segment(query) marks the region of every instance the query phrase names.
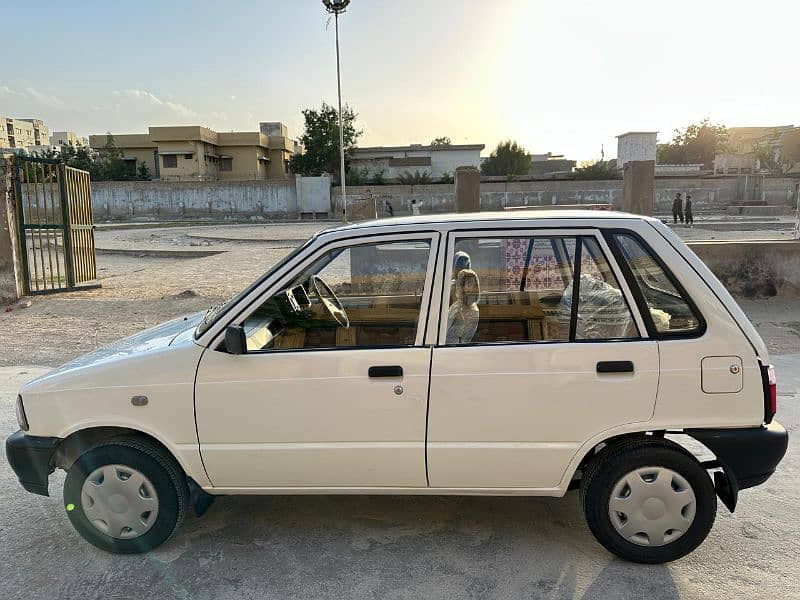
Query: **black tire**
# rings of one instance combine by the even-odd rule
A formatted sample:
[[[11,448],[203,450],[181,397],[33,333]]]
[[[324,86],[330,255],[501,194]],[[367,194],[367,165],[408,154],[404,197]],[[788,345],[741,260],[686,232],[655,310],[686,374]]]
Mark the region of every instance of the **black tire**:
[[[82,537],[97,547],[110,552],[123,554],[142,553],[154,549],[168,540],[180,525],[186,512],[189,493],[185,476],[179,466],[154,445],[139,439],[114,439],[99,444],[82,454],[68,470],[64,488],[64,504],[71,523]],[[125,465],[137,470],[148,478],[153,485],[158,496],[158,514],[150,529],[139,537],[131,539],[119,539],[103,533],[89,521],[83,511],[81,493],[85,480],[96,468],[111,464]]]
[[[710,532],[716,516],[717,504],[716,495],[712,481],[708,473],[693,455],[680,446],[670,441],[658,438],[641,438],[631,441],[623,442],[602,452],[589,464],[583,475],[581,487],[581,501],[588,526],[598,541],[609,551],[626,560],[641,563],[656,564],[676,560],[690,553],[700,545]],[[625,474],[642,467],[663,467],[673,470],[688,481],[695,495],[696,507],[694,520],[685,533],[673,541],[661,546],[644,546],[629,541],[616,530],[609,514],[609,504],[613,487]]]

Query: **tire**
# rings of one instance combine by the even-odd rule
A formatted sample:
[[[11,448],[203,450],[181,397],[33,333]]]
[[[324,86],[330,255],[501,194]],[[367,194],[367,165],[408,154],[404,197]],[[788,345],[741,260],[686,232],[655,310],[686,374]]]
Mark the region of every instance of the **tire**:
[[[81,455],[68,470],[64,488],[64,503],[69,520],[82,537],[97,547],[110,552],[123,554],[142,553],[158,547],[171,537],[183,520],[188,504],[188,488],[185,476],[174,460],[152,444],[139,439],[116,439],[98,444]],[[124,526],[128,520],[133,527]],[[135,515],[140,509],[145,511]]]
[[[702,543],[712,528],[717,510],[716,494],[709,474],[691,454],[675,443],[661,439],[640,439],[614,445],[596,457],[584,472],[581,489],[581,500],[587,524],[596,538],[607,550],[626,560],[641,563],[656,564],[676,560],[690,553]],[[614,496],[614,507],[621,511],[612,510],[612,492]]]

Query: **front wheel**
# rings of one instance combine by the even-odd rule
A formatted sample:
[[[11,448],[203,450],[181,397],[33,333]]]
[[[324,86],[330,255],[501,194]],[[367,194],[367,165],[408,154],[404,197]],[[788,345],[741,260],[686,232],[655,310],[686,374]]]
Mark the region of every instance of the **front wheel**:
[[[183,518],[188,504],[188,491],[185,477],[171,459],[163,455],[159,449],[145,442],[137,440],[112,440],[95,446],[80,456],[68,470],[64,488],[64,502],[68,517],[79,534],[95,546],[114,553],[137,553],[149,551],[164,543],[176,530]]]
[[[699,546],[709,533],[715,519],[717,506],[715,490],[707,472],[692,455],[676,444],[662,440],[638,440],[623,444],[600,455],[586,469],[582,484],[582,502],[588,526],[599,542],[608,550],[626,560],[644,563],[664,563],[681,558]]]

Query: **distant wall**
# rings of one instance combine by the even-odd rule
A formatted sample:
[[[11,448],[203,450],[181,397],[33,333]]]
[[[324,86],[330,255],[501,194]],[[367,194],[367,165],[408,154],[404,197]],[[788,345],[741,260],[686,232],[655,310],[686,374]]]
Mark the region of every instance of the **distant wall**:
[[[655,177],[655,214],[668,214],[671,210],[672,201],[676,193],[692,195],[694,213],[711,212],[726,214],[728,207],[738,202],[763,201],[771,205],[794,207],[797,179],[788,178],[759,178],[751,176],[732,177]],[[610,203],[617,207],[621,207],[623,195],[623,180],[589,181],[563,180],[544,180],[543,181],[488,183],[481,183],[481,211],[501,210],[506,207],[578,204]],[[422,212],[449,212],[454,211],[455,186],[451,184],[409,186],[397,185],[375,186],[351,186],[347,188],[348,195],[357,196],[371,195],[378,201],[379,211],[386,200],[391,202],[396,214],[409,214],[411,200],[415,199]],[[332,190],[332,201],[337,215],[341,212],[339,187]]]

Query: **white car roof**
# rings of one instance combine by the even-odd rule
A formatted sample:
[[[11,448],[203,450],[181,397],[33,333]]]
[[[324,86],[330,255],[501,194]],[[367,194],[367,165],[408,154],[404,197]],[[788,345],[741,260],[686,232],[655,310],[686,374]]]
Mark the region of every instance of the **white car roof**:
[[[398,226],[426,226],[438,229],[449,229],[453,226],[468,224],[483,226],[490,223],[503,221],[522,224],[535,223],[541,225],[543,221],[581,221],[609,225],[609,221],[633,220],[646,221],[658,221],[654,218],[623,212],[588,210],[537,210],[516,210],[473,213],[448,213],[384,218],[345,225],[325,230],[324,234],[371,228],[388,228]]]

